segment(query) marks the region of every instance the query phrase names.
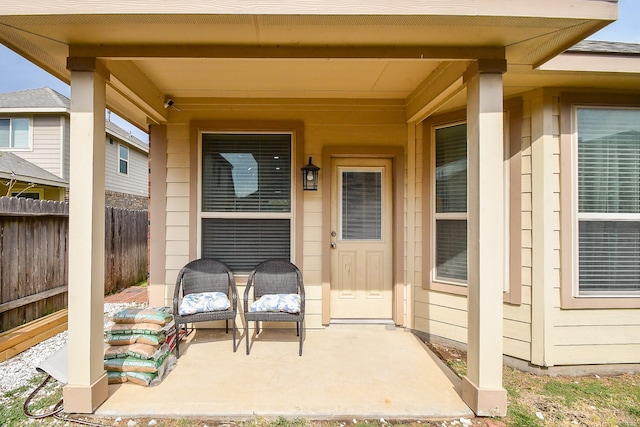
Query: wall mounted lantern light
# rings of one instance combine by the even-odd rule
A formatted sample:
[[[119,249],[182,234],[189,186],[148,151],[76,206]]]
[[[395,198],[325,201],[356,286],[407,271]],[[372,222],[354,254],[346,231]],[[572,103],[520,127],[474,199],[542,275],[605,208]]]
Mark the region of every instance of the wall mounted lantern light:
[[[303,189],[306,191],[314,191],[318,189],[318,175],[320,168],[312,163],[312,157],[309,157],[309,163],[305,166],[301,168],[302,173],[303,177]]]

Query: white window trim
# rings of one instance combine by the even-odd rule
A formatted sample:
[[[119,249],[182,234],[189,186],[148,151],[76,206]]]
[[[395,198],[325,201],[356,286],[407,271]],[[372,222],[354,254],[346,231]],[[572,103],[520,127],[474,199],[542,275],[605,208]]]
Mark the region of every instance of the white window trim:
[[[197,235],[196,252],[199,259],[202,255],[202,219],[207,218],[219,218],[223,219],[227,218],[266,219],[289,219],[290,223],[290,261],[294,263],[296,235],[295,234],[296,227],[295,220],[296,216],[294,211],[296,204],[296,186],[297,182],[295,173],[297,169],[295,158],[296,149],[295,132],[287,131],[243,131],[231,132],[199,130],[198,135],[197,187],[197,218],[196,231]],[[289,212],[202,212],[202,138],[204,134],[214,134],[221,135],[225,134],[234,135],[289,135],[291,143],[290,148],[291,170],[291,181],[290,208]],[[239,273],[238,278],[244,275]]]
[[[624,109],[640,111],[640,108],[620,106],[601,106],[584,104],[574,104],[571,108],[571,136],[572,140],[571,149],[571,163],[572,167],[571,192],[571,201],[572,209],[571,213],[572,229],[571,237],[572,241],[571,253],[572,261],[571,265],[572,277],[572,296],[579,299],[600,298],[640,298],[640,294],[632,294],[616,291],[588,294],[580,294],[579,271],[579,224],[581,220],[587,221],[592,220],[640,221],[640,214],[612,213],[594,214],[596,213],[579,213],[578,196],[578,178],[579,174],[578,167],[578,144],[577,111],[579,108],[588,109]]]
[[[15,116],[17,117],[0,117],[0,119],[7,119],[10,121],[10,139],[11,137],[12,133],[11,130],[13,126],[13,120],[18,119],[27,119],[29,124],[28,135],[28,147],[24,148],[14,148],[13,146],[7,147],[0,147],[0,151],[26,152],[33,151],[33,116],[23,117]],[[10,140],[10,145],[13,141],[11,138]]]
[[[431,168],[430,166],[431,174],[429,184],[432,188],[430,205],[431,207],[431,228],[432,232],[430,237],[431,255],[431,272],[430,270],[431,282],[462,287],[467,289],[468,281],[446,280],[437,277],[437,260],[436,237],[437,235],[436,220],[464,220],[468,222],[468,212],[462,213],[436,213],[436,147],[437,143],[436,136],[436,130],[466,124],[465,120],[431,126],[432,138],[433,143],[430,148],[431,152]],[[467,237],[467,248],[468,246],[468,235]]]
[[[131,162],[130,163],[131,154],[130,156],[131,151],[129,147],[119,142],[118,147],[118,154],[117,171],[120,176],[129,176],[130,174],[130,168]],[[120,162],[124,160],[126,162],[127,166],[127,172],[125,173],[121,172],[120,166]],[[127,151],[127,159],[123,159],[121,156],[121,148],[125,148]]]

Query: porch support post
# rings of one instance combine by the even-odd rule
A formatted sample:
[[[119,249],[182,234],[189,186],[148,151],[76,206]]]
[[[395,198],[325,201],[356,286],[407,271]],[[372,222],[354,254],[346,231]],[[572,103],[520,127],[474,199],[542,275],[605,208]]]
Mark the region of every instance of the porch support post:
[[[162,306],[171,306],[172,290],[167,290],[166,277],[166,206],[167,198],[166,194],[167,182],[167,126],[158,124],[150,125],[150,146],[149,153],[150,185],[149,192],[150,196],[149,265],[149,280],[148,289],[149,305],[153,307]]]
[[[502,74],[506,69],[506,60],[479,60],[464,74],[467,83],[468,173],[468,351],[467,357],[468,373],[463,379],[462,398],[478,416],[506,416],[507,396],[502,384],[503,334],[504,239],[503,148],[503,103]]]
[[[108,380],[103,367],[104,291],[105,217],[105,95],[108,73],[95,58],[69,58],[68,67],[71,71],[70,169],[69,244],[68,372],[68,384],[63,388],[64,410],[69,413],[91,413],[108,398]]]

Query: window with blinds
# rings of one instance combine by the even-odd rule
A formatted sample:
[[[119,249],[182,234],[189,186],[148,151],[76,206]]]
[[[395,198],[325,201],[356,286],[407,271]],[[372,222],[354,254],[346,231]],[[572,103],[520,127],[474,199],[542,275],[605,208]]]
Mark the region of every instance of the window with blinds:
[[[291,150],[291,135],[283,134],[204,134],[202,138],[201,215],[201,252],[203,257],[216,258],[228,264],[234,272],[250,272],[258,263],[271,258],[291,259],[291,225],[292,221],[291,204],[292,183]]]
[[[467,127],[465,123],[435,129],[435,177],[435,210],[434,214],[435,222],[435,279],[441,281],[466,284],[467,278]]]
[[[577,187],[578,211],[578,269],[579,295],[640,295],[640,109],[577,108],[577,163],[578,183]]]
[[[342,171],[341,176],[341,240],[382,240],[382,171]]]

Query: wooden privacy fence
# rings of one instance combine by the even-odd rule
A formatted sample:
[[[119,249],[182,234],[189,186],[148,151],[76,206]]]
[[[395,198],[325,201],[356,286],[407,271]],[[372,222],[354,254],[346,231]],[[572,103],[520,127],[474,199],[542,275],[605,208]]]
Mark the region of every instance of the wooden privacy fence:
[[[17,198],[0,197],[0,332],[7,330],[67,307],[68,262],[68,203]],[[105,213],[105,293],[110,293],[146,279],[148,262],[148,211],[135,211],[107,207]]]

